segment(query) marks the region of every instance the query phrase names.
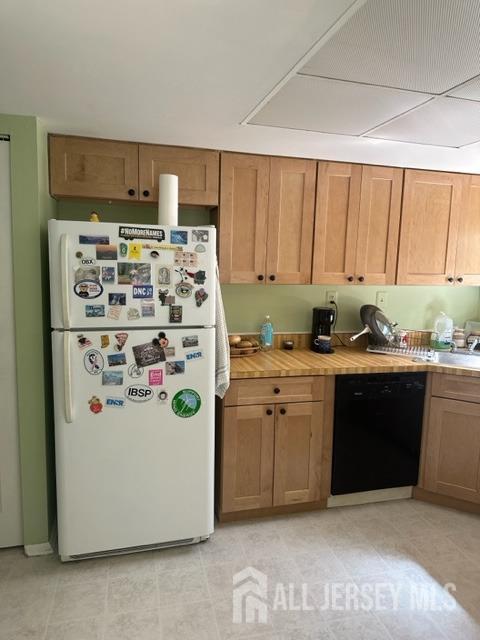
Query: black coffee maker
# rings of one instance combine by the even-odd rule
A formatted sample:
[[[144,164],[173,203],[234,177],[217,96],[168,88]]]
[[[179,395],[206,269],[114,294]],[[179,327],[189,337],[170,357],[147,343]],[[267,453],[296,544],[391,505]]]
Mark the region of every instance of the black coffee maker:
[[[332,306],[330,307],[317,307],[313,308],[312,328],[311,345],[311,350],[312,350],[318,353],[325,353],[325,349],[319,343],[318,336],[330,336],[332,328],[335,322],[336,316],[336,309]]]

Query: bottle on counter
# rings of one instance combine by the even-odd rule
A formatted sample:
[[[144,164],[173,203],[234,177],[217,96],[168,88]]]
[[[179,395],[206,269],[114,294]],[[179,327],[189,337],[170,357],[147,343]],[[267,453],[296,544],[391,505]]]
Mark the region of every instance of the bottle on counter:
[[[261,350],[265,351],[273,349],[273,326],[270,320],[270,316],[266,315],[264,322],[261,326],[260,333],[260,338]]]
[[[432,348],[436,350],[447,350],[451,347],[453,335],[453,320],[443,312],[441,312],[435,319],[434,326],[434,330],[432,334],[431,343]]]

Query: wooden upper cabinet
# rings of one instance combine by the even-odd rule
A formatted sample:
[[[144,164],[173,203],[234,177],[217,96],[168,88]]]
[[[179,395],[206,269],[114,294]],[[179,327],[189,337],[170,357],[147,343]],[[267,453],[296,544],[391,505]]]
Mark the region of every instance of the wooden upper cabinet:
[[[273,461],[274,453],[274,410],[272,406],[254,405],[252,406],[228,407],[224,409],[223,427],[221,512],[231,512],[272,506]]]
[[[363,166],[362,173],[359,218],[355,268],[356,281],[361,283],[375,285],[395,285],[403,178],[403,169],[377,166]]]
[[[49,135],[50,176],[50,193],[56,197],[73,197],[124,200],[138,200],[138,147],[136,143],[110,141],[106,140],[66,136]]]
[[[458,231],[466,183],[468,176],[443,172],[406,170],[405,175],[397,279],[397,284],[429,284],[444,285],[454,281]]]
[[[318,162],[317,191],[313,259],[312,282],[316,284],[347,284],[354,281],[360,200],[362,167],[358,165],[340,163]]]
[[[268,202],[270,162],[269,157],[229,153],[221,153],[221,173],[219,231],[219,263],[220,279],[222,283],[254,283],[265,281]]]
[[[276,407],[275,432],[274,493],[273,506],[318,501],[321,497],[321,484],[322,476],[321,469],[323,428],[324,418],[324,402],[308,402],[280,405]]]
[[[219,152],[210,150],[145,144],[139,144],[139,172],[140,200],[158,202],[158,183],[160,174],[173,174],[179,176],[179,204],[214,206],[218,205],[219,175]]]
[[[270,182],[269,195],[266,275],[270,284],[309,284],[311,279],[312,242],[314,218],[316,171],[316,161],[273,157],[270,161]]]
[[[480,176],[474,175],[465,177],[465,189],[464,200],[458,233],[458,239],[455,266],[455,282],[458,284],[471,285],[480,285]]]
[[[480,404],[434,397],[431,400],[426,438],[424,440],[425,452],[422,488],[433,492],[480,504]]]
[[[312,282],[320,284],[395,284],[395,279],[403,177],[403,170],[387,167],[318,162],[317,198]]]

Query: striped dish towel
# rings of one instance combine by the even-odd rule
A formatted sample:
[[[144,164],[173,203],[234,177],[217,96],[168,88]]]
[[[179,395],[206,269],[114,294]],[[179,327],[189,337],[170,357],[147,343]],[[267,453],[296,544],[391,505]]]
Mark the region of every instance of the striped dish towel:
[[[228,334],[225,317],[219,277],[218,262],[216,268],[216,297],[215,304],[216,326],[215,349],[216,364],[215,367],[215,394],[222,399],[229,387],[230,381],[230,354],[228,338]]]

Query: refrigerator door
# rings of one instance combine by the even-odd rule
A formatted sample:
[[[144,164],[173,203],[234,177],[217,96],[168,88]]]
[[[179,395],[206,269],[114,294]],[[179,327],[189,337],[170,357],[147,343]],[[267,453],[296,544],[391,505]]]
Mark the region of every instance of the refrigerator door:
[[[214,227],[164,227],[149,225],[126,225],[114,223],[98,223],[49,220],[51,312],[52,327],[60,329],[95,328],[104,327],[213,326],[215,322],[215,259],[216,231]]]
[[[158,331],[126,329],[118,331],[53,332],[54,381],[59,550],[62,558],[207,536],[213,531],[214,455],[214,329],[168,330],[159,338]]]

